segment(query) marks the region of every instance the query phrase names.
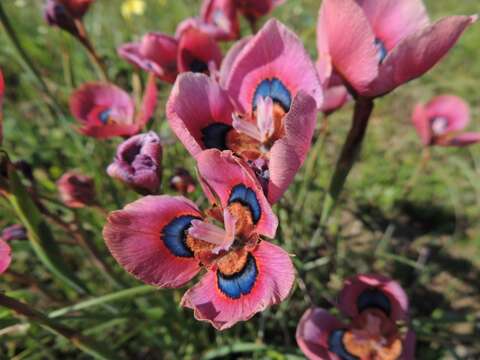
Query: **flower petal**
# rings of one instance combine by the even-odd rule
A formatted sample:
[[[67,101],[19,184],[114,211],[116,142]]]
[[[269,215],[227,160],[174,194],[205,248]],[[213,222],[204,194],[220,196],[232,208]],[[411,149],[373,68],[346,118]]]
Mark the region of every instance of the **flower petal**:
[[[245,321],[274,304],[278,304],[287,297],[292,287],[294,278],[294,269],[289,255],[278,246],[262,241],[253,252],[249,253],[247,262],[241,271],[228,277],[223,275],[218,271],[210,271],[202,278],[200,282],[185,293],[181,302],[182,306],[193,309],[195,318],[202,321],[209,321],[217,330],[223,330],[229,328],[240,321]]]
[[[410,329],[407,333],[403,342],[403,353],[401,359],[404,360],[414,360],[415,358],[416,339],[416,335],[414,331]]]
[[[252,36],[247,36],[236,42],[229,50],[223,60],[220,69],[220,78],[219,82],[222,87],[225,87],[227,79],[231,71],[231,69],[237,58],[244,48],[252,38]]]
[[[338,359],[336,355],[329,352],[329,336],[333,330],[344,328],[344,325],[327,311],[320,308],[311,308],[304,313],[297,327],[296,336],[297,344],[309,360],[336,360]]]
[[[11,253],[11,249],[9,245],[2,239],[0,237],[0,274],[1,274],[7,270],[11,262],[12,257]]]
[[[470,121],[470,112],[469,105],[462,99],[453,95],[442,95],[434,98],[425,105],[427,118],[430,120],[436,117],[443,117],[448,121],[448,125],[444,132],[455,132],[464,130]]]
[[[373,97],[383,95],[391,91],[400,85],[416,78],[424,74],[440,61],[455,44],[465,29],[476,21],[477,16],[452,16],[440,20],[420,31],[410,35],[403,39],[387,56],[380,66],[379,76],[370,86],[365,95]]]
[[[450,142],[445,145],[462,146],[466,146],[480,142],[480,132],[468,132],[455,136]]]
[[[421,140],[423,145],[426,146],[430,145],[432,141],[432,136],[430,122],[425,106],[422,104],[417,104],[414,109],[412,115],[412,121]]]
[[[370,307],[376,307],[386,312],[393,321],[404,320],[408,319],[408,311],[409,305],[407,295],[398,283],[385,276],[369,274],[358,275],[346,280],[342,291],[339,297],[339,309],[346,315],[352,318],[356,316],[363,310]]]
[[[375,38],[365,14],[359,5],[353,0],[324,0],[322,4],[320,11],[318,23],[317,38],[317,46],[319,50],[319,56],[321,57],[328,53],[334,68],[357,92],[362,93],[368,89],[368,85],[378,76],[378,63],[377,50],[374,44]]]
[[[127,205],[123,210],[111,212],[103,231],[104,238],[111,253],[124,269],[143,282],[161,287],[180,287],[194,277],[198,272],[200,268],[185,240],[186,234],[192,220],[201,218],[201,214],[194,203],[182,197],[160,196],[147,196]]]
[[[381,40],[388,51],[392,50],[402,39],[409,35],[421,30],[425,27],[429,25],[429,18],[424,4],[422,0],[384,0],[380,1],[362,0],[357,0],[365,13],[368,19],[376,38]]]
[[[191,155],[195,156],[203,150],[212,147],[219,147],[221,150],[226,149],[225,140],[226,133],[231,129],[233,108],[226,92],[221,89],[219,85],[204,74],[198,74],[186,73],[179,76],[171,93],[167,105],[167,118],[172,129]]]
[[[258,33],[246,45],[236,59],[226,82],[226,86],[230,95],[238,104],[239,108],[243,113],[252,112],[254,97],[258,87],[264,80],[277,81],[289,92],[289,96],[293,99],[299,90],[304,90],[316,100],[318,108],[323,100],[322,88],[315,67],[301,41],[292,31],[276,20],[272,19],[268,21]]]
[[[239,24],[237,16],[236,7],[232,0],[204,0],[202,4],[201,15],[203,22],[211,26],[210,34],[217,40],[233,40],[239,38],[240,34]]]
[[[221,151],[214,149],[204,151],[197,156],[197,164],[200,177],[207,185],[211,189],[215,192],[219,199],[221,208],[226,208],[233,203],[237,202],[247,207],[251,214],[256,233],[264,235],[270,238],[274,238],[278,224],[278,220],[271,208],[262,190],[261,186],[256,179],[255,175],[245,162],[235,157],[230,151]]]
[[[157,102],[157,93],[156,80],[154,75],[150,74],[148,77],[148,81],[146,87],[143,97],[141,108],[136,117],[136,123],[138,124],[139,128],[143,128],[153,116]]]

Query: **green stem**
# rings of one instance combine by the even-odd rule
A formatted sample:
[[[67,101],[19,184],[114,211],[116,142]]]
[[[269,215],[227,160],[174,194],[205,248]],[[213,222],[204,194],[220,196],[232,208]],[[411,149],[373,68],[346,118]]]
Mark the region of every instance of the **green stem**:
[[[18,316],[26,317],[29,322],[37,324],[49,331],[55,334],[66,338],[77,348],[96,359],[114,359],[115,357],[111,352],[89,338],[84,336],[73,329],[57,322],[49,318],[42,313],[30,307],[30,306],[15,299],[0,293],[0,305],[13,311]]]
[[[139,296],[153,292],[158,290],[157,288],[150,286],[146,285],[142,285],[102,296],[88,300],[63,308],[54,311],[49,314],[49,318],[54,318],[62,316],[71,312],[79,311],[88,308],[126,299],[133,297],[137,298]]]
[[[331,179],[330,185],[325,199],[321,216],[320,225],[325,226],[329,219],[336,205],[347,178],[360,152],[362,143],[367,129],[369,119],[374,107],[373,99],[365,98],[358,98],[355,103],[354,113],[351,128],[344,144],[333,175]]]

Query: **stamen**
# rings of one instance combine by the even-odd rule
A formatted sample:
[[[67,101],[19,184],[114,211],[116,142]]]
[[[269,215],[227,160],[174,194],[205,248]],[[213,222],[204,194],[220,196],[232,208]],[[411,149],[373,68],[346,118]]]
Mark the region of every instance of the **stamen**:
[[[232,116],[233,120],[232,125],[237,131],[243,133],[252,138],[260,142],[262,142],[262,136],[257,126],[253,123],[249,121],[244,119],[239,115],[235,113]]]
[[[446,132],[447,129],[449,124],[448,119],[444,117],[438,116],[439,117],[434,117],[431,121],[431,127],[433,134],[437,136],[442,135]]]
[[[257,103],[257,111],[256,116],[257,124],[260,134],[262,143],[266,143],[271,137],[275,131],[274,122],[274,103],[270,97],[265,98],[261,97]]]

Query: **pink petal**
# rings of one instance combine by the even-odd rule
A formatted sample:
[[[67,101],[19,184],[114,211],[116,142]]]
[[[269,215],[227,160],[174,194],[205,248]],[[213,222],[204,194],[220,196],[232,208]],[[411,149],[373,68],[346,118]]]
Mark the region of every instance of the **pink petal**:
[[[453,95],[442,95],[434,98],[425,105],[426,113],[429,120],[430,120],[436,117],[444,117],[448,122],[448,126],[445,131],[448,132],[454,132],[464,130],[470,121],[470,112],[469,105],[462,99]]]
[[[195,156],[207,147],[203,141],[204,135],[201,131],[213,124],[224,124],[231,127],[232,119],[233,107],[225,91],[221,89],[219,85],[208,77],[203,74],[197,74],[187,73],[179,76],[171,93],[167,103],[167,118],[171,128],[190,153]]]
[[[359,296],[367,290],[377,290],[388,298],[390,305],[390,318],[394,321],[407,320],[409,304],[407,295],[399,284],[395,281],[385,276],[369,274],[361,274],[346,280],[342,291],[339,297],[339,308],[344,314],[352,318],[356,317],[360,313],[357,304]]]
[[[254,94],[259,84],[264,80],[277,79],[289,90],[292,100],[299,90],[304,90],[316,100],[318,108],[323,100],[322,88],[315,67],[301,41],[292,31],[276,20],[271,19],[263,27],[242,50],[231,67],[230,73],[226,82],[226,86],[231,97],[237,101],[241,112],[246,113],[251,111]]]
[[[2,239],[0,237],[0,274],[4,273],[8,268],[11,262],[12,257],[11,250],[10,246]]]
[[[432,141],[432,136],[430,123],[430,119],[428,116],[425,106],[422,104],[417,104],[414,109],[412,115],[412,121],[421,140],[424,146],[430,145]]]
[[[292,287],[294,279],[294,270],[293,265],[288,254],[278,246],[262,241],[251,254],[253,258],[257,273],[250,276],[255,276],[253,287],[248,294],[243,294],[237,298],[232,298],[221,290],[218,284],[218,277],[216,272],[210,271],[202,278],[200,282],[185,293],[181,302],[182,306],[193,309],[195,318],[202,321],[209,321],[217,330],[223,330],[229,328],[240,321],[245,321],[272,305],[282,302],[288,295]]]
[[[148,80],[145,91],[143,97],[141,108],[136,117],[136,122],[141,130],[145,126],[152,117],[154,113],[157,102],[157,93],[156,80],[153,74],[149,74]]]
[[[193,257],[193,253],[181,238],[188,228],[188,221],[194,218],[201,219],[201,214],[194,203],[182,197],[160,196],[146,196],[128,205],[123,210],[111,212],[103,231],[103,235],[110,252],[124,269],[143,282],[157,286],[174,288],[182,286],[196,275],[200,268],[198,263]]]
[[[357,92],[362,93],[367,90],[369,85],[378,76],[378,63],[377,50],[374,44],[375,36],[363,11],[359,5],[353,0],[326,0],[322,2],[319,16],[317,32],[317,46],[319,50],[319,57],[321,58],[327,54],[330,56],[333,67]]]
[[[236,42],[229,50],[223,60],[220,69],[220,85],[225,88],[227,79],[231,71],[231,69],[237,58],[244,48],[252,38],[252,36],[247,36]]]
[[[407,333],[403,342],[403,353],[401,359],[404,360],[415,360],[416,337],[414,330],[409,330]]]
[[[460,146],[466,146],[480,142],[480,132],[467,132],[456,136],[447,144],[445,145]]]
[[[212,27],[211,35],[217,40],[233,40],[240,37],[240,32],[236,9],[234,2],[231,0],[204,0],[202,4],[201,13],[201,17],[204,22]]]
[[[296,174],[303,163],[310,146],[317,119],[317,112],[315,100],[304,92],[300,91],[294,99],[290,110],[287,114],[284,120],[285,128],[285,136],[280,140],[276,141],[270,151],[268,194],[268,200],[272,203],[278,201],[293,180]]]
[[[119,56],[146,71],[152,72],[158,77],[166,82],[173,83],[177,75],[177,60],[178,44],[176,39],[166,34],[154,32],[151,32],[144,35],[140,42],[122,44],[117,50]]]
[[[327,311],[320,308],[311,308],[305,312],[298,324],[296,334],[297,344],[309,360],[336,360],[339,358],[334,354],[329,352],[329,336],[333,330],[344,328],[344,325]]]
[[[221,151],[214,149],[204,151],[197,156],[197,163],[199,174],[202,179],[215,193],[219,197],[221,208],[227,208],[235,187],[239,186],[243,186],[254,193],[254,199],[250,197],[248,199],[256,202],[253,204],[249,204],[255,226],[255,232],[271,238],[275,236],[276,231],[278,224],[278,220],[271,208],[263,192],[260,184],[258,183],[254,174],[245,162],[235,157],[230,151]],[[258,218],[256,220],[254,214],[258,214]]]
[[[341,85],[336,85],[326,88],[324,91],[324,95],[325,97],[324,102],[320,110],[325,114],[329,114],[339,109],[348,102],[351,98],[345,86]]]
[[[376,38],[381,40],[388,51],[392,50],[402,39],[409,35],[421,30],[425,27],[429,25],[429,20],[427,12],[422,0],[384,0],[380,1],[362,0],[357,0],[365,13],[368,19]]]
[[[179,43],[179,48],[177,56],[178,72],[186,72],[190,71],[195,72],[207,72],[211,62],[215,65],[217,69],[219,68],[222,60],[222,56],[220,48],[213,38],[198,28],[192,26],[187,28],[180,34]],[[203,70],[197,66],[198,64],[202,64],[207,67]]]
[[[421,31],[410,35],[405,38],[389,53],[380,67],[378,78],[370,86],[368,90],[364,94],[373,97],[383,95],[391,91],[400,85],[416,78],[424,74],[440,61],[455,44],[465,29],[476,21],[477,16],[452,16],[440,20],[434,24],[427,27]]]

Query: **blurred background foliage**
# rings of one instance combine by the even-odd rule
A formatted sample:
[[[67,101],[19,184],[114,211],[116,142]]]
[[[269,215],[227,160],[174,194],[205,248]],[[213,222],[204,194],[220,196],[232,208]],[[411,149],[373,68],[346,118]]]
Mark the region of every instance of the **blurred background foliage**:
[[[25,160],[31,164],[38,188],[52,213],[65,221],[79,220],[87,236],[100,250],[102,256],[112,267],[121,285],[104,278],[69,231],[52,224],[56,241],[60,244],[64,259],[88,288],[89,295],[79,295],[61,285],[35,257],[27,242],[13,242],[14,258],[10,272],[0,277],[0,290],[35,307],[66,325],[111,347],[119,359],[302,359],[294,338],[297,322],[312,300],[317,305],[331,309],[344,278],[358,272],[379,272],[397,279],[407,291],[411,304],[412,325],[417,333],[417,359],[480,359],[480,309],[480,146],[465,148],[433,148],[429,163],[421,167],[422,149],[410,121],[411,110],[415,103],[443,93],[451,93],[464,97],[472,107],[473,130],[480,130],[480,101],[478,86],[480,75],[480,25],[472,26],[443,62],[423,78],[406,85],[385,98],[377,101],[360,160],[349,179],[339,208],[327,231],[322,231],[318,226],[324,192],[350,123],[351,104],[328,118],[328,134],[316,141],[303,168],[284,198],[274,209],[281,220],[276,241],[293,254],[300,281],[288,300],[227,331],[217,332],[207,324],[195,321],[191,312],[180,308],[178,304],[184,289],[152,291],[125,273],[113,260],[104,245],[101,232],[106,216],[96,209],[70,210],[58,204],[55,181],[67,170],[75,169],[94,177],[100,202],[105,209],[114,210],[137,198],[137,194],[110,179],[105,172],[120,139],[100,141],[78,135],[68,109],[68,96],[79,83],[96,80],[96,73],[80,45],[68,34],[46,26],[42,16],[40,0],[2,0],[2,4],[23,46],[33,60],[63,113],[53,116],[45,101],[45,95],[2,29],[0,33],[0,62],[7,86],[5,105],[5,146],[13,160]],[[173,34],[181,19],[198,14],[199,0],[102,0],[96,2],[85,18],[86,26],[97,49],[108,65],[108,73],[115,83],[132,92],[136,81],[146,77],[116,55],[116,46],[137,39],[146,31],[160,31]],[[8,310],[0,309],[0,359],[85,359],[89,357],[65,340],[36,325],[17,319]],[[172,194],[167,181],[177,167],[185,167],[194,174],[193,161],[174,137],[165,120],[164,108],[171,86],[162,83],[156,115],[150,126],[164,138],[164,172],[162,192]],[[272,14],[297,32],[312,56],[316,58],[315,29],[320,0],[288,0]],[[432,20],[451,14],[471,14],[479,11],[478,0],[426,0]],[[18,222],[6,201],[0,199],[0,228]],[[201,203],[201,190],[190,196]],[[80,302],[79,308],[57,310]],[[242,22],[243,35],[249,33],[247,24]]]

